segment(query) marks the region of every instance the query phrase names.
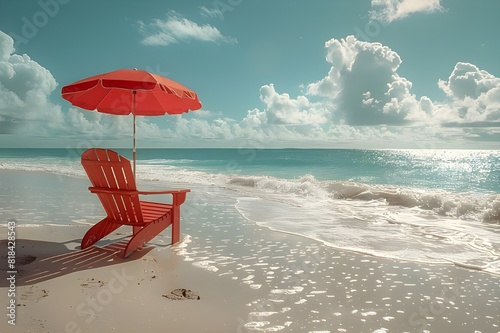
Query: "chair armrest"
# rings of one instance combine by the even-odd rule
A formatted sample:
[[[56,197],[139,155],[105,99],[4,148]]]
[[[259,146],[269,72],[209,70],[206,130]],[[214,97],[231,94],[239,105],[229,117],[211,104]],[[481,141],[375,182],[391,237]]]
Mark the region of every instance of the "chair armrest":
[[[174,190],[152,191],[138,191],[138,194],[142,195],[159,194],[172,194],[173,198],[172,204],[174,207],[178,207],[184,203],[186,198],[186,194],[191,191],[189,190],[191,189],[174,189]]]
[[[143,195],[150,195],[169,194],[173,194],[171,195],[177,194],[190,192],[190,189],[172,189],[174,190],[169,190],[151,191],[138,191],[138,194]]]
[[[104,188],[100,187],[89,187],[90,192],[93,193],[99,193],[112,194],[131,195],[138,195],[139,192],[136,190],[115,189]]]

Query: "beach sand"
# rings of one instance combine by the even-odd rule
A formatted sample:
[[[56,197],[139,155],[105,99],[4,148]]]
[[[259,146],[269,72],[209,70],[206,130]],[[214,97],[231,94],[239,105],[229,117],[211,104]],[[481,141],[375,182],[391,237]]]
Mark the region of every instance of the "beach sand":
[[[79,242],[91,223],[98,221],[104,215],[96,197],[87,191],[88,180],[41,173],[1,171],[0,176],[1,213],[1,271],[7,271],[6,221],[16,221],[15,326],[9,324],[7,314],[0,322],[0,332],[180,332],[489,332],[500,332],[500,277],[444,264],[430,264],[399,261],[339,250],[306,238],[272,231],[244,219],[234,207],[238,194],[214,187],[194,187],[182,209],[181,244],[170,246],[170,229],[166,230],[141,250],[124,259],[119,256],[129,229],[122,228],[92,248],[79,251]],[[0,294],[5,315],[8,311],[10,282],[5,278],[0,281]],[[173,299],[170,292],[182,288],[192,290],[200,299]],[[140,188],[165,188],[159,184],[142,182]],[[181,184],[172,184],[177,188],[186,187]]]

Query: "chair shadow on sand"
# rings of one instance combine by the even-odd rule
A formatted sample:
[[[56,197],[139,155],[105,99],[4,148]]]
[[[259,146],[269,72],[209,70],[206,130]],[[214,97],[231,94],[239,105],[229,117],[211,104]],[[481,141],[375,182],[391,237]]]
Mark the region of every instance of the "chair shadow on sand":
[[[105,241],[100,241],[97,245],[81,250],[79,246],[70,249],[66,244],[79,243],[79,240],[74,240],[61,243],[46,241],[23,239],[16,239],[16,262],[15,266],[16,274],[16,286],[22,286],[35,284],[80,271],[119,264],[124,262],[128,262],[140,259],[155,247],[145,245],[138,251],[136,251],[126,259],[121,258],[129,240],[129,236],[124,238]],[[7,264],[7,247],[6,240],[0,240],[0,246],[2,249],[0,254],[3,261]],[[8,287],[8,283],[7,279],[0,279],[0,287]],[[2,267],[1,270],[10,271],[7,267]]]

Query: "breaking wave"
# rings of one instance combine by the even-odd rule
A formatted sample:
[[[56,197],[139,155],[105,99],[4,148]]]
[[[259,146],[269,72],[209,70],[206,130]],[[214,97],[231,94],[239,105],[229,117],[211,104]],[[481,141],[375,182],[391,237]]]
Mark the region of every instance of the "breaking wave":
[[[345,181],[318,181],[310,174],[296,179],[282,179],[266,176],[230,176],[227,182],[229,186],[254,188],[270,193],[310,197],[315,197],[319,199],[329,198],[339,200],[376,201],[391,206],[399,206],[409,208],[415,207],[433,212],[439,215],[462,219],[494,223],[500,223],[500,194],[457,193],[432,189],[420,189],[389,185],[376,185]]]

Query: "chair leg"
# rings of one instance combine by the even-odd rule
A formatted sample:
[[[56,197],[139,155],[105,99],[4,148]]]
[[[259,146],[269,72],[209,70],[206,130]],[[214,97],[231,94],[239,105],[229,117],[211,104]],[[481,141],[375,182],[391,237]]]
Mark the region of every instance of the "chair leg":
[[[155,221],[150,223],[146,225],[140,230],[132,236],[125,249],[123,253],[123,258],[128,257],[131,253],[151,240],[155,237],[172,223],[170,213]]]
[[[172,245],[175,244],[180,241],[180,206],[176,205],[172,207]]]
[[[180,206],[185,202],[186,196],[186,192],[181,192],[183,193],[179,193],[173,194],[172,211],[172,244],[175,244],[180,241]]]
[[[101,239],[115,230],[122,225],[115,223],[111,222],[106,218],[105,218],[90,228],[86,233],[81,242],[81,250],[91,246]]]

